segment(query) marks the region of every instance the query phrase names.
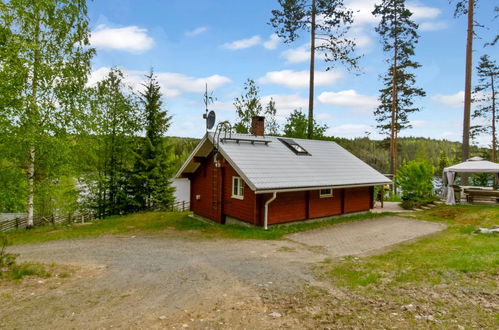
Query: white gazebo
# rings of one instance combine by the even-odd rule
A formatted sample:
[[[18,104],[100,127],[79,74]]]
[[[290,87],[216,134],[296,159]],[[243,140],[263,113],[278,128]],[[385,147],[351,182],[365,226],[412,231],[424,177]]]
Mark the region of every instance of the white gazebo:
[[[443,190],[444,197],[447,205],[455,205],[455,197],[453,185],[456,175],[456,173],[494,173],[499,177],[499,164],[489,161],[485,160],[480,157],[473,157],[464,162],[443,169],[443,184],[445,188]]]

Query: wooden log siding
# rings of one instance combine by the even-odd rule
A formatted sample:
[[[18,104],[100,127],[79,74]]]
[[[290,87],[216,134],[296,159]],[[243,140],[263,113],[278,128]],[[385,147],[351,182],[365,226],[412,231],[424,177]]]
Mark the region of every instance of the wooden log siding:
[[[195,213],[224,224],[226,215],[255,225],[263,225],[264,209],[265,203],[273,194],[256,195],[245,182],[244,189],[244,199],[232,198],[232,180],[233,176],[239,176],[226,160],[219,156],[220,167],[215,168],[212,155],[202,160],[201,166],[190,176],[191,192],[190,210]],[[319,218],[360,211],[367,211],[372,208],[372,187],[359,187],[357,188],[345,188],[333,189],[333,196],[321,198],[319,190],[288,192],[277,193],[277,197],[269,206],[269,215],[268,224],[276,224],[309,219]],[[214,170],[218,170],[217,175],[213,176]],[[218,196],[213,196],[214,192]]]

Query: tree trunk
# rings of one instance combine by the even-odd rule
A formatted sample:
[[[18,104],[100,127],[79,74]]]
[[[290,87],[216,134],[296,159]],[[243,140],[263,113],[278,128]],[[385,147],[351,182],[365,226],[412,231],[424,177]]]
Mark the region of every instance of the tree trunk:
[[[34,186],[35,164],[35,150],[34,146],[30,146],[29,153],[29,157],[27,173],[28,179],[28,202],[27,209],[28,213],[27,222],[27,229],[33,228],[34,224],[33,217],[34,219]]]
[[[392,89],[391,116],[390,139],[390,173],[395,177],[397,166],[397,143],[396,139],[397,121],[397,67],[398,45],[398,38],[399,37],[395,36],[394,43],[393,63],[392,70]],[[395,13],[394,21],[396,26],[397,21],[397,17]],[[396,8],[395,8],[394,12],[396,13]]]
[[[315,5],[316,0],[312,0],[311,27],[311,35],[310,58],[310,69],[309,76],[310,74],[309,89],[309,103],[308,122],[308,126],[307,135],[308,139],[311,139],[313,135],[313,126],[314,120],[313,116],[314,98],[314,87],[315,53],[315,35],[316,21],[315,23],[316,15],[316,3]]]
[[[496,125],[496,119],[495,98],[495,93],[494,80],[494,76],[492,73],[491,80],[492,100],[492,152],[492,160],[493,162],[497,162],[497,150]]]
[[[465,83],[464,98],[464,107],[463,130],[462,157],[462,161],[466,161],[469,157],[470,122],[471,96],[472,63],[473,37],[473,26],[474,4],[474,0],[468,0],[468,17],[466,53]],[[462,175],[462,184],[467,186],[468,180],[468,175]]]
[[[34,38],[36,41],[33,60],[30,103],[28,111],[28,116],[27,131],[29,143],[29,149],[27,174],[28,180],[28,200],[27,211],[28,215],[27,222],[27,229],[33,228],[34,224],[33,218],[34,216],[34,196],[35,192],[34,188],[35,168],[35,160],[36,152],[34,142],[36,139],[37,120],[38,106],[37,92],[38,86],[38,79],[39,73],[38,71],[40,59],[40,16],[39,12],[35,12],[36,25]]]

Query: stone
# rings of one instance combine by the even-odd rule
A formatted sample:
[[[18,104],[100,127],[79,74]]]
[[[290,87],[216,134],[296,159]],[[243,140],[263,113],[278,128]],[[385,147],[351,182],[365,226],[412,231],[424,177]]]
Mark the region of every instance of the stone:
[[[281,317],[282,315],[282,314],[277,312],[273,312],[269,314],[271,316],[275,318]]]
[[[164,320],[167,318],[165,317],[167,316],[163,315],[159,317],[160,320]]]

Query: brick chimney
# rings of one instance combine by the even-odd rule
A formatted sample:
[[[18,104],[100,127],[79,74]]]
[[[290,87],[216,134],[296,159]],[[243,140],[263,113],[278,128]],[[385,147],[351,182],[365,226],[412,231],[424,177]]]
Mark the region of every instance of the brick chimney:
[[[265,117],[261,116],[254,116],[252,117],[251,130],[251,134],[255,135],[256,136],[264,136],[264,123]]]

